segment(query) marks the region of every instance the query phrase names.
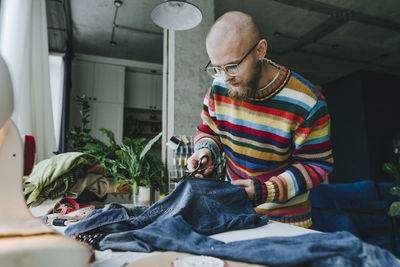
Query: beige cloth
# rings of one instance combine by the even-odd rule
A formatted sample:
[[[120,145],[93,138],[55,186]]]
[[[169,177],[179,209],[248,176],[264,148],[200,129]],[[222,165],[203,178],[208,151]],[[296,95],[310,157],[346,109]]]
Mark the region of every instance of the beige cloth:
[[[42,202],[33,202],[29,209],[33,217],[39,217],[52,213],[54,206],[63,198],[61,195],[61,197],[54,199],[46,199]]]
[[[74,199],[78,198],[81,193],[85,190],[87,190],[93,193],[98,197],[101,198],[105,196],[109,187],[109,182],[107,178],[103,176],[103,174],[92,173],[88,173],[86,177],[82,179],[78,179],[74,186],[65,194],[65,196]]]

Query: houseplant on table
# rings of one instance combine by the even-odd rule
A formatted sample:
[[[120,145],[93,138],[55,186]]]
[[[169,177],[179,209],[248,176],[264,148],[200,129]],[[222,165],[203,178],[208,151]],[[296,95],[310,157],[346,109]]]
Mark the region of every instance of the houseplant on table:
[[[68,138],[71,144],[70,149],[73,151],[80,151],[95,156],[99,163],[106,168],[108,176],[112,177],[115,191],[122,193],[131,192],[138,195],[140,187],[144,187],[151,188],[158,191],[163,191],[162,173],[166,173],[164,165],[158,157],[148,153],[153,145],[158,141],[162,134],[160,133],[146,143],[146,138],[134,138],[124,137],[122,144],[118,144],[115,139],[114,133],[110,129],[100,128],[99,131],[107,138],[108,143],[100,140],[94,137],[90,134],[90,130],[86,127],[89,121],[89,114],[88,116],[89,105],[85,96],[77,97],[77,102],[81,107],[80,111],[81,117],[81,125],[70,132]],[[142,127],[138,123],[138,121],[129,120],[127,124],[131,127],[123,127],[130,129],[129,134],[138,134],[142,131]],[[146,191],[151,191],[147,188]]]
[[[112,131],[104,128],[100,128],[101,133],[106,136],[108,140],[108,144],[94,137],[88,132],[79,132],[77,136],[80,140],[78,142],[84,145],[79,147],[79,151],[95,156],[99,163],[105,167],[107,171],[107,175],[113,179],[114,190],[120,193],[133,193],[134,196],[138,196],[140,187],[147,187],[140,190],[150,191],[150,188],[157,191],[163,191],[162,176],[165,167],[161,160],[157,157],[148,153],[151,148],[157,140],[161,137],[162,133],[160,133],[145,144],[146,138],[132,138],[125,137],[122,144],[117,144]]]
[[[141,138],[133,139],[125,138],[123,144],[121,144],[121,150],[116,151],[118,158],[114,167],[121,171],[114,176],[114,184],[123,185],[132,185],[134,195],[139,197],[138,201],[142,204],[150,204],[150,188],[159,191],[163,191],[162,182],[162,172],[166,173],[164,165],[160,159],[153,155],[148,153],[151,148],[158,140],[161,137],[162,133],[160,133],[145,144],[144,143],[147,138]]]

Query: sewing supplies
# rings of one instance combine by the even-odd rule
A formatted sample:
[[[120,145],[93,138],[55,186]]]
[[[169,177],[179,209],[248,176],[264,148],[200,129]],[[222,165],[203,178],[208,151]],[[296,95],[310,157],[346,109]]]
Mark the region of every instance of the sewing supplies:
[[[52,225],[57,226],[63,226],[63,227],[68,225],[69,223],[69,221],[65,219],[53,219],[52,221]]]

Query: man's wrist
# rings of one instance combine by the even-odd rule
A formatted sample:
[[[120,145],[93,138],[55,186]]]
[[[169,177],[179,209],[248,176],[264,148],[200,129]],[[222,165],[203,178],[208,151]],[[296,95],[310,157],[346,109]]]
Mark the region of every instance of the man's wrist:
[[[254,187],[254,191],[253,206],[255,207],[261,204],[262,202],[262,187],[261,183],[258,179],[254,178],[251,178],[252,182],[253,180]]]
[[[195,151],[198,151],[202,149],[207,149],[211,151],[212,157],[211,162],[212,160],[212,165],[215,166],[216,161],[218,157],[217,156],[216,148],[211,143],[202,141],[204,142],[195,143]]]

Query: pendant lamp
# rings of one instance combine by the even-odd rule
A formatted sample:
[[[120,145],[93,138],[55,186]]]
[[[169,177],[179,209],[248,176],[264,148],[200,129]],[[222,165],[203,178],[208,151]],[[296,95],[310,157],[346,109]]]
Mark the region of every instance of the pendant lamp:
[[[167,0],[153,8],[151,13],[151,17],[154,23],[159,26],[163,28],[171,30],[180,31],[190,29],[195,27],[201,22],[202,18],[202,13],[200,9],[196,6],[184,0]]]

